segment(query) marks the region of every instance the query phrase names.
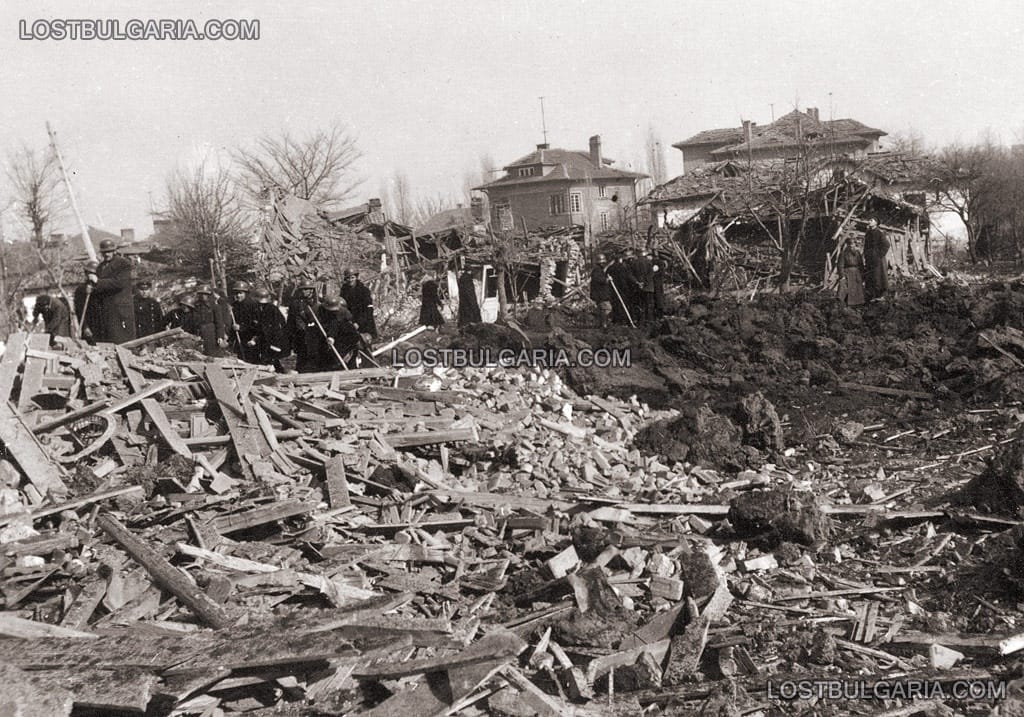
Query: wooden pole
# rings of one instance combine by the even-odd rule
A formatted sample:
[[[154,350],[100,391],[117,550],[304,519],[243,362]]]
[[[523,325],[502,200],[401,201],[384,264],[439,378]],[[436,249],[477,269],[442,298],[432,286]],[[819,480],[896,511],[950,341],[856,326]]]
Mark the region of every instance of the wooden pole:
[[[87,255],[91,261],[97,261],[97,256],[89,234],[88,227],[81,214],[78,207],[73,189],[68,176],[64,162],[56,141],[56,134],[47,120],[46,127],[51,143],[51,147],[57,159],[68,194],[70,203],[82,230],[82,237]]]

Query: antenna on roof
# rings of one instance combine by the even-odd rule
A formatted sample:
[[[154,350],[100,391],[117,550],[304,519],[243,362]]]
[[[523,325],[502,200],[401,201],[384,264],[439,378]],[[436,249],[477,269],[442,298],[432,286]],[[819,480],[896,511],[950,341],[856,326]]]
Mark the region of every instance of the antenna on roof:
[[[542,121],[543,137],[544,145],[548,143],[545,114],[544,107],[544,96],[539,97],[541,109],[542,117]]]

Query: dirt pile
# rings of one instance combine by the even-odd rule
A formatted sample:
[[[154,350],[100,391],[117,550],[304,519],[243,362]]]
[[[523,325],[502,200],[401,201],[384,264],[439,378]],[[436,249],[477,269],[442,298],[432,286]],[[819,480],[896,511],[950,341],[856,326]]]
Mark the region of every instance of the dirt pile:
[[[988,461],[984,472],[974,478],[954,496],[955,502],[964,505],[969,505],[983,511],[1016,516],[1024,503],[1024,438],[1019,437],[999,451]]]
[[[771,547],[786,542],[812,545],[825,539],[829,532],[829,520],[821,511],[813,495],[779,490],[743,493],[731,502],[728,518],[737,536],[749,540],[759,540]]]

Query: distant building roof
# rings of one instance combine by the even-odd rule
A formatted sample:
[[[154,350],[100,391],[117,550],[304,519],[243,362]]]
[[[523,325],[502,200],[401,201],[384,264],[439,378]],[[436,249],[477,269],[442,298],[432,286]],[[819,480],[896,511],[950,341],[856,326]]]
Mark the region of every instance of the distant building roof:
[[[471,228],[478,223],[470,207],[457,207],[436,213],[430,217],[422,224],[414,229],[415,235],[421,236],[459,229]]]
[[[521,166],[540,165],[552,169],[530,176],[519,176],[512,174],[473,188],[483,190],[507,186],[566,180],[580,181],[604,179],[631,179],[646,178],[646,174],[630,172],[605,166],[598,167],[591,160],[590,154],[585,151],[544,148],[536,150],[505,167],[506,171]],[[611,160],[604,159],[601,165],[607,165]]]
[[[856,120],[848,118],[820,121],[815,110],[793,110],[767,125],[761,126],[752,123],[752,140],[749,148],[753,150],[794,146],[801,141],[800,137],[824,139],[839,145],[862,143],[886,135],[884,131],[870,127]],[[710,154],[720,156],[747,151],[743,127],[733,127],[707,130],[698,133],[685,140],[672,144],[677,148],[712,145],[717,147]]]

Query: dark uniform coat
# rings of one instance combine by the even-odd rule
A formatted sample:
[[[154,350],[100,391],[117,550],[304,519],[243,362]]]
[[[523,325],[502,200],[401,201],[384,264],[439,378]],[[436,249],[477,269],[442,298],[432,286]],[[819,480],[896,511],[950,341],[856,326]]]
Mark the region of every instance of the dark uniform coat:
[[[862,254],[852,244],[847,244],[840,257],[841,280],[840,289],[840,298],[849,306],[858,306],[864,304],[865,300],[864,281],[864,275],[865,263]]]
[[[89,283],[83,283],[75,288],[73,295],[74,310],[82,329],[83,338],[90,343],[95,343],[102,334],[102,318],[99,298],[91,294]]]
[[[260,365],[273,365],[277,368],[280,360],[289,354],[289,342],[286,327],[286,321],[279,308],[271,303],[256,303],[254,315],[255,333],[249,340],[255,339],[255,344],[248,350],[252,355],[251,360]]]
[[[234,330],[230,331],[229,339],[236,354],[244,361],[252,361],[251,351],[248,347],[249,341],[257,335],[256,318],[256,311],[259,304],[251,298],[247,297],[241,301],[231,302],[231,313],[234,319],[234,323],[239,326],[237,337]]]
[[[864,245],[865,279],[865,295],[868,300],[883,297],[888,289],[887,263],[886,259],[889,249],[889,242],[884,233],[878,228],[870,228],[865,232]]]
[[[419,324],[425,326],[437,327],[444,324],[444,319],[441,310],[441,302],[439,294],[439,289],[437,281],[429,279],[422,283],[421,305],[419,317]]]
[[[96,340],[114,343],[119,343],[136,338],[136,328],[134,312],[133,273],[132,261],[115,254],[111,259],[100,263],[96,272],[99,281],[94,285],[92,302],[98,300],[101,317],[101,334]]]
[[[193,310],[190,308],[185,308],[178,306],[167,313],[164,317],[164,325],[165,329],[181,328],[189,333],[196,334],[193,318]]]
[[[134,306],[137,337],[142,337],[157,333],[164,329],[165,323],[162,309],[158,300],[152,297],[145,297],[136,293]]]
[[[327,311],[322,307],[316,312],[327,337],[334,339],[334,348],[350,368],[361,341],[360,333],[353,324],[350,312],[344,308],[339,311]],[[343,367],[328,344],[325,337],[321,335],[318,349],[319,357],[319,370],[324,371],[339,370]]]
[[[458,307],[458,327],[476,323],[482,323],[482,317],[476,293],[476,288],[471,273],[465,271],[458,279],[459,302]]]
[[[296,370],[300,372],[314,372],[318,370],[320,365],[319,352],[321,346],[322,336],[314,318],[314,308],[303,299],[298,299],[289,304],[286,326],[286,333],[290,346],[296,357]]]
[[[612,308],[612,319],[617,323],[628,323],[624,305],[629,305],[632,294],[631,289],[634,285],[633,274],[623,259],[618,259],[608,266],[607,273],[610,279],[615,284],[613,289],[610,284]],[[632,315],[633,309],[631,305],[629,310]]]
[[[37,303],[34,314],[43,318],[45,332],[53,336],[71,336],[70,323],[70,313],[63,299],[59,297],[50,297],[49,303],[42,308]]]
[[[362,282],[357,280],[354,285],[343,284],[340,293],[346,304],[360,333],[369,334],[376,339],[377,331],[375,323],[373,299],[371,292]]]
[[[590,280],[590,297],[595,303],[612,302],[612,292],[609,283],[608,273],[606,267],[595,265],[592,270]]]
[[[194,332],[202,339],[204,353],[211,356],[218,356],[224,354],[217,341],[227,339],[231,324],[227,309],[227,305],[217,297],[211,297],[209,304],[197,302],[191,316]]]

